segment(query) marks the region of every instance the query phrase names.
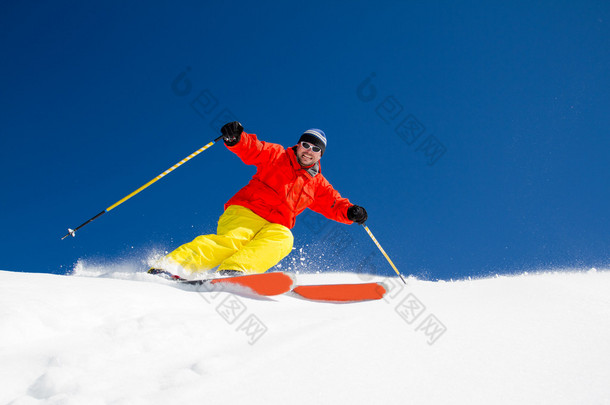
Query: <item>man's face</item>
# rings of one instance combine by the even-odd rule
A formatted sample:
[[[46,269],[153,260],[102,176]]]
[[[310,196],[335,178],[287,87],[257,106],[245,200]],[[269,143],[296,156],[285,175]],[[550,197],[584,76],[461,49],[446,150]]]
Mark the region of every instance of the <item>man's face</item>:
[[[303,167],[307,167],[311,166],[319,161],[321,157],[321,151],[315,152],[311,148],[316,146],[306,142],[301,142],[297,144],[296,154],[299,164]],[[309,146],[308,149],[302,145]]]

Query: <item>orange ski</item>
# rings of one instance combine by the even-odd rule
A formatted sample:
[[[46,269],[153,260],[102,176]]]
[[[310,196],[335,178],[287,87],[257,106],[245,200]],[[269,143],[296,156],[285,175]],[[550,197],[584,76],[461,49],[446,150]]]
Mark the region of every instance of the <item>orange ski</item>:
[[[373,283],[349,284],[308,285],[295,287],[292,291],[302,297],[313,300],[322,301],[347,302],[374,300],[382,299],[386,291],[382,283]]]
[[[207,280],[181,281],[189,284],[205,284],[217,286],[238,286],[245,287],[260,295],[269,296],[278,295],[290,291],[293,283],[293,279],[288,274],[280,272],[270,272],[272,273],[251,274],[247,275],[209,279]]]
[[[290,291],[294,281],[289,274],[281,272],[275,272],[224,277],[193,280],[187,280],[162,269],[150,268],[147,273],[159,276],[163,278],[176,281],[183,284],[198,285],[217,287],[221,290],[223,286],[235,286],[248,288],[253,292],[260,295],[268,296],[279,295]]]

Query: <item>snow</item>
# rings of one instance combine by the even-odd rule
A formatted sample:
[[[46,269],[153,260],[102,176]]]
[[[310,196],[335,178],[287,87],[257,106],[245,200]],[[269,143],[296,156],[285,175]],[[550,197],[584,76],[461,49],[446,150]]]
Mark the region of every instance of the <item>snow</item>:
[[[430,282],[409,278],[407,287],[396,277],[384,280],[391,289],[385,300],[351,304],[315,303],[287,295],[266,299],[224,292],[206,293],[128,269],[95,269],[82,267],[71,276],[0,271],[0,404],[235,404],[389,403],[438,404],[544,404],[607,403],[610,393],[610,271],[552,272],[449,282]],[[297,274],[298,283],[363,282],[358,274]]]

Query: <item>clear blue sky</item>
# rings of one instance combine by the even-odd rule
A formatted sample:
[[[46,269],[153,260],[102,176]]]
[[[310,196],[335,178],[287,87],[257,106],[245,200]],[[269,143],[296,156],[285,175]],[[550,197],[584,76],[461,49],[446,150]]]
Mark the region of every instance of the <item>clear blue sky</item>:
[[[0,6],[2,175],[0,210],[1,244],[0,269],[65,273],[80,259],[98,263],[137,262],[156,250],[170,250],[200,234],[213,232],[225,201],[247,182],[255,169],[245,166],[219,143],[132,199],[82,229],[75,238],[60,240],[68,227],[76,227],[216,137],[218,122],[232,114],[261,139],[291,147],[306,128],[322,128],[328,136],[328,149],[322,161],[323,173],[344,196],[369,210],[369,226],[404,275],[443,279],[559,267],[610,266],[609,239],[610,163],[610,5],[606,2],[451,2],[363,1],[257,2],[54,2],[49,3],[5,2]],[[309,212],[297,220],[293,258],[302,258],[310,270],[362,270],[394,274],[360,226],[336,225]],[[171,83],[184,71],[187,82]]]

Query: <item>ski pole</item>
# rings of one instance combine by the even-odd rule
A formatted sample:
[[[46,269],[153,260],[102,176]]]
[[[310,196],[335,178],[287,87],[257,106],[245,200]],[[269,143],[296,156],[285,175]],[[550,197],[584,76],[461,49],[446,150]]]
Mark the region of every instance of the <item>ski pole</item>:
[[[380,244],[376,239],[368,227],[364,224],[362,224],[364,228],[373,241],[384,256],[405,285],[407,284],[405,280],[394,264],[389,257]]]
[[[68,233],[62,237],[62,240],[71,235],[71,236],[75,237],[76,231],[108,212],[115,208],[140,192],[165,176],[180,166],[210,147],[223,137],[220,136],[199,149],[151,180],[147,183],[115,203],[74,229],[68,228]]]

